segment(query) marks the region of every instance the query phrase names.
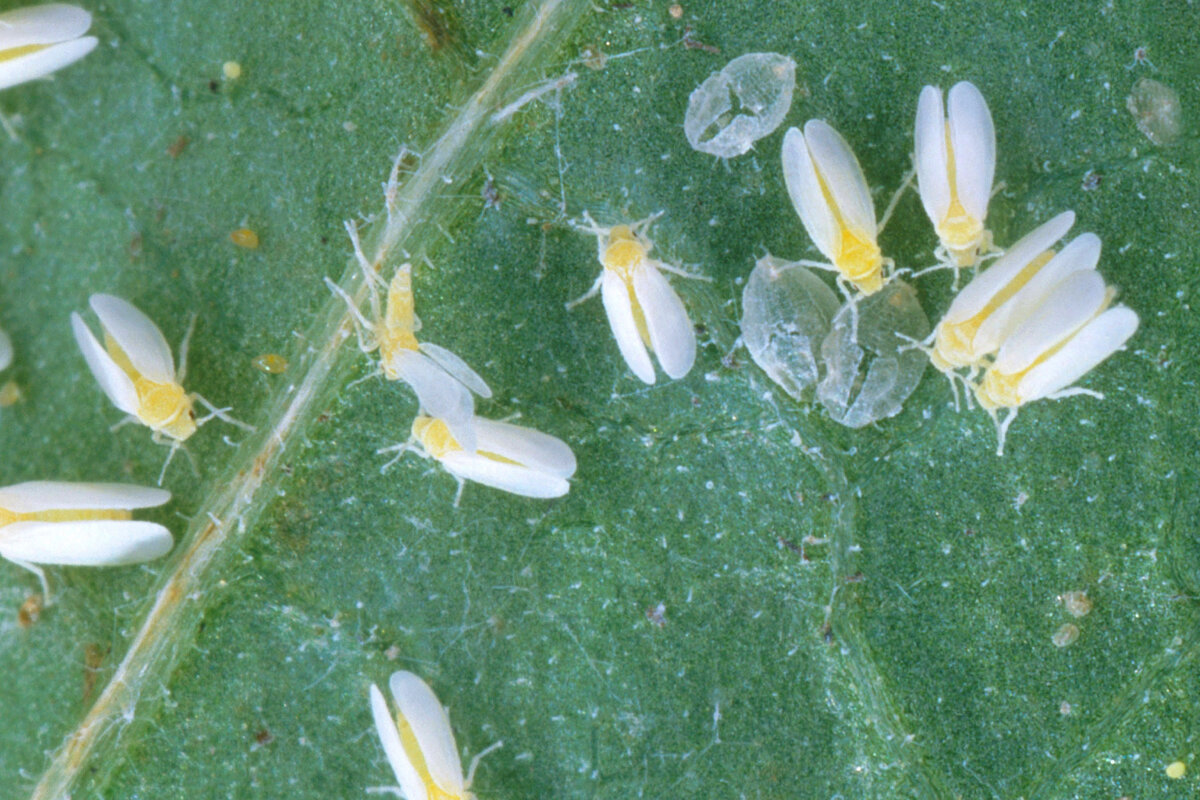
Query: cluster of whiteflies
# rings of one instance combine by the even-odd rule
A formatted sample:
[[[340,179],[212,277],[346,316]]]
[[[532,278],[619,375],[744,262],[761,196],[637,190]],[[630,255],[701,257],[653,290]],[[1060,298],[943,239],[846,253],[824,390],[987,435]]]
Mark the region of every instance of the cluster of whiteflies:
[[[1123,306],[1111,306],[1116,292],[1096,273],[1101,241],[1092,233],[1080,235],[1056,254],[1053,248],[1075,221],[1071,211],[1055,217],[1002,253],[995,248],[985,223],[994,180],[996,149],[992,118],[982,95],[971,83],[961,82],[951,89],[945,109],[941,90],[927,85],[920,94],[915,127],[916,174],[921,201],[939,239],[936,270],[978,267],[984,258],[998,258],[957,294],[949,310],[922,347],[938,369],[965,385],[996,422],[1001,454],[1006,431],[1020,407],[1037,399],[1096,393],[1072,385],[1126,342],[1138,326],[1137,314]],[[791,200],[808,234],[827,262],[797,261],[787,266],[809,266],[834,271],[845,294],[873,295],[901,275],[882,253],[877,239],[907,181],[901,187],[879,223],[864,174],[848,143],[825,121],[810,120],[802,131],[792,127],[785,136],[782,156],[784,177]],[[999,409],[1009,410],[1001,422]]]
[[[39,565],[114,566],[143,562],[165,555],[173,545],[172,535],[162,524],[132,520],[132,510],[160,506],[170,499],[169,491],[124,484],[31,481],[0,488],[0,556],[36,573],[41,582],[45,603],[52,601],[44,572]],[[92,16],[80,8],[60,3],[13,10],[0,14],[0,89],[43,77],[83,57],[97,45],[97,38],[86,35]],[[123,367],[106,355],[113,368],[98,372],[94,354],[84,347],[90,365],[114,403],[119,395],[127,412],[135,415],[138,405],[135,399],[152,392],[153,381],[135,384],[133,361],[144,355],[136,344],[147,336],[146,324],[161,339],[156,327],[138,311],[133,319],[122,311],[123,301],[98,294],[92,298],[94,308],[98,301],[115,320],[105,331],[110,350]],[[10,336],[0,329],[0,371],[14,359]],[[92,348],[100,346],[88,335]]]
[[[382,280],[377,265],[365,257],[354,224],[346,223],[368,290],[368,318],[343,288],[326,277],[328,287],[345,300],[355,322],[359,348],[365,353],[379,352],[379,370],[387,380],[403,381],[412,388],[420,404],[407,441],[379,452],[399,451],[401,455],[415,444],[422,455],[436,459],[459,483],[460,495],[465,481],[472,481],[523,496],[548,499],[565,495],[576,466],[574,454],[562,440],[535,430],[475,415],[474,396],[490,398],[492,394],[486,382],[462,359],[449,349],[415,338],[422,325],[415,312],[410,263],[399,267],[389,283]]]

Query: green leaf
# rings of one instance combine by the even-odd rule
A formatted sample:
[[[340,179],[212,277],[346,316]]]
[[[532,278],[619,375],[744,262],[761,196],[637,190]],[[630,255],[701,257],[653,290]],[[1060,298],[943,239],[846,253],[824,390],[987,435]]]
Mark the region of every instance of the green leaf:
[[[372,726],[366,690],[400,668],[422,675],[446,705],[465,753],[506,742],[479,767],[480,797],[1190,797],[1197,778],[1168,779],[1166,764],[1196,764],[1199,565],[1196,360],[1197,65],[1193,15],[1182,5],[753,3],[620,3],[562,0],[539,25],[536,4],[388,0],[243,4],[217,0],[153,4],[111,0],[93,8],[100,48],[53,79],[5,91],[0,103],[19,139],[0,141],[0,323],[12,335],[23,402],[0,411],[0,486],[31,479],[154,481],[166,455],[140,426],[107,431],[118,418],[87,372],[66,324],[93,291],[113,292],[141,306],[176,345],[197,313],[187,385],[258,428],[255,435],[212,421],[166,472],[173,504],[138,516],[168,524],[180,542],[168,560],[122,569],[50,568],[57,603],[23,626],[16,613],[38,582],[21,568],[0,562],[0,797],[352,797],[394,781]],[[1001,459],[986,415],[954,410],[947,383],[931,370],[897,417],[854,431],[779,390],[735,345],[742,285],[758,256],[814,257],[784,190],[778,156],[783,128],[727,163],[689,149],[681,126],[689,92],[711,73],[745,52],[780,52],[796,60],[798,87],[785,126],[825,117],[853,145],[882,205],[910,165],[912,115],[921,85],[971,79],[984,91],[997,124],[999,180],[988,223],[1003,245],[1067,207],[1106,242],[1100,269],[1143,320],[1131,345],[1084,380],[1108,398],[1041,402],[1021,411]],[[422,335],[461,354],[495,390],[479,413],[508,416],[569,441],[581,464],[568,497],[531,501],[470,484],[455,508],[455,482],[435,464],[408,455],[383,475],[378,448],[406,439],[416,403],[407,388],[371,378],[324,276],[364,297],[342,223],[356,218],[388,269],[411,260]],[[644,387],[616,352],[599,300],[565,309],[596,277],[595,241],[567,224],[586,210],[606,225],[662,211],[651,235],[661,256],[713,277],[712,284],[672,279],[702,331],[698,365],[686,379]],[[1180,93],[1185,129],[1171,147],[1151,143],[1124,104],[1134,82],[1148,75]],[[900,266],[927,266],[935,241],[917,198],[905,196],[880,243]],[[916,282],[931,321],[950,303],[948,274]],[[380,187],[403,146],[397,213],[388,225]],[[1059,598],[1084,590],[1092,611],[1073,618]],[[228,235],[243,226],[259,234],[258,249],[237,248]],[[546,91],[497,123],[492,113],[542,87]],[[282,375],[256,370],[256,356],[286,357]],[[1069,622],[1081,632],[1066,648],[1051,639]],[[1154,66],[1131,62],[1142,45]]]

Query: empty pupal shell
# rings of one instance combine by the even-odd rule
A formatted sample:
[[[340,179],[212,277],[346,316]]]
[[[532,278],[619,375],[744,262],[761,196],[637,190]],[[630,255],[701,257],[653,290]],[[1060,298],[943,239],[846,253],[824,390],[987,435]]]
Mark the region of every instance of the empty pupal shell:
[[[170,531],[155,523],[132,521],[131,509],[160,506],[170,500],[170,493],[159,489],[112,483],[78,483],[35,481],[0,488],[0,555],[38,574],[48,601],[49,594],[42,571],[34,565],[115,566],[142,562],[162,556],[171,549],[173,542]]]
[[[94,36],[84,36],[91,24],[91,13],[75,6],[63,4],[49,4],[13,10],[0,15],[0,90],[48,75],[80,59],[94,49],[98,41]]]
[[[1053,248],[1072,226],[1075,218],[1074,213],[1067,210],[1031,232],[1006,251],[993,265],[981,273],[959,292],[936,329],[930,357],[934,366],[944,372],[965,367],[974,369],[980,366],[984,358],[996,352],[1004,338],[1045,299],[1046,295],[1063,276],[1079,269],[1094,269],[1099,255],[1099,240],[1090,234],[1080,237],[1056,257]]]
[[[413,422],[412,435],[428,455],[439,461],[445,469],[461,481],[472,481],[515,494],[537,498],[552,498],[565,495],[570,487],[568,480],[576,471],[576,460],[570,448],[558,438],[530,429],[476,417],[471,422],[476,444],[474,449],[468,450],[457,441],[445,421],[420,414]]]
[[[370,703],[377,732],[405,800],[466,800],[475,796],[469,791],[479,759],[501,744],[495,744],[475,757],[465,778],[448,715],[431,688],[415,674],[405,671],[392,673],[389,682],[389,689],[397,709],[394,719],[381,690],[373,683],[370,689]]]
[[[599,292],[618,348],[632,372],[646,384],[654,384],[657,376],[649,352],[655,353],[664,372],[673,379],[683,378],[693,366],[696,355],[695,333],[682,302],[660,270],[665,270],[689,277],[698,277],[673,268],[650,256],[653,245],[643,231],[658,215],[629,225],[617,225],[610,228],[599,227],[585,214],[586,230],[598,237],[598,257],[604,269],[589,292],[568,304],[568,309]]]
[[[1010,413],[1002,423],[997,422],[999,438],[998,454],[1003,452],[1005,432],[1021,406],[1042,398],[1058,399],[1077,394],[1101,395],[1071,385],[1123,346],[1136,330],[1139,322],[1137,314],[1125,306],[1109,307],[1115,294],[1095,271],[1080,271],[1069,275],[1060,282],[1031,316],[1003,342],[995,359],[976,389],[976,396],[982,406],[995,416],[996,409],[1009,408]]]
[[[948,115],[943,113],[942,92],[938,87],[925,86],[920,94],[915,125],[915,161],[921,200],[943,247],[956,267],[972,266],[976,263],[979,251],[989,239],[985,223],[995,170],[995,134],[990,112],[979,90],[970,82],[959,82],[949,91]]]
[[[841,275],[865,294],[873,293],[882,286],[884,260],[877,242],[878,231],[874,207],[866,179],[854,154],[842,136],[823,120],[810,120],[805,125],[803,133],[797,128],[790,128],[785,135],[782,154],[784,178],[791,201],[811,240]]]
[[[76,312],[71,315],[73,332],[90,369],[113,404],[154,431],[177,441],[184,441],[194,433],[197,427],[192,397],[184,389],[176,372],[169,346],[159,328],[141,311],[123,299],[111,295],[98,294],[90,296],[90,304],[100,321],[104,336],[103,346]]]

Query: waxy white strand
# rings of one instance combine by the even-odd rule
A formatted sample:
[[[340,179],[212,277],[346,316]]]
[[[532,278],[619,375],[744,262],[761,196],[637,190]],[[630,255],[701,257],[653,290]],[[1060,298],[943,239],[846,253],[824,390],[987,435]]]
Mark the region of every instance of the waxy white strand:
[[[660,270],[691,278],[699,277],[674,268],[649,255],[654,245],[644,234],[645,229],[658,215],[627,225],[617,225],[609,228],[598,226],[585,211],[584,224],[576,227],[597,236],[598,258],[604,268],[587,293],[566,305],[569,309],[600,292],[611,329],[620,351],[631,371],[646,384],[654,384],[657,378],[649,352],[655,353],[664,372],[673,379],[683,378],[693,366],[696,354],[695,332],[682,302]]]
[[[980,251],[990,247],[990,236],[985,224],[994,176],[996,149],[994,127],[987,105],[978,89],[970,82],[960,82],[950,89],[947,115],[943,113],[942,91],[934,86],[925,86],[919,98],[915,129],[915,158],[919,191],[924,208],[939,237],[941,259],[956,268],[976,265]]]
[[[174,544],[170,532],[160,524],[132,521],[131,509],[160,506],[170,500],[170,493],[163,490],[124,484],[33,481],[0,488],[0,555],[38,575],[46,602],[51,600],[44,572],[36,565],[117,566],[143,562],[165,555]]]
[[[790,199],[810,238],[829,263],[802,261],[794,263],[837,271],[840,279],[852,284],[865,294],[870,294],[882,287],[884,278],[883,269],[889,261],[883,258],[877,242],[879,229],[869,188],[861,167],[845,139],[823,120],[810,120],[805,125],[803,133],[797,128],[790,128],[785,135],[782,152],[783,172]]]
[[[469,791],[479,762],[488,753],[501,746],[503,742],[497,742],[474,757],[465,776],[448,715],[428,684],[411,672],[397,671],[390,676],[389,689],[396,707],[396,714],[393,718],[382,692],[374,683],[370,689],[370,700],[374,722],[386,755],[396,777],[401,795],[408,800],[470,800],[476,796]]]
[[[84,36],[91,24],[91,13],[75,6],[64,4],[48,4],[12,10],[0,15],[0,90],[48,75],[82,58],[94,49],[98,42],[96,37]]]

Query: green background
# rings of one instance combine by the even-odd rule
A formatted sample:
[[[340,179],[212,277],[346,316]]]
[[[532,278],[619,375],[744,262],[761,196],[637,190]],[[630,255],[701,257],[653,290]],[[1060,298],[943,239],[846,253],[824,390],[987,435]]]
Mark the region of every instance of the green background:
[[[254,505],[262,514],[192,600],[203,617],[170,643],[178,667],[141,685],[135,720],[84,770],[75,798],[355,798],[393,780],[371,724],[366,688],[401,667],[421,674],[449,707],[458,743],[471,754],[503,738],[476,778],[480,797],[929,798],[1193,797],[1196,776],[1167,780],[1166,763],[1194,763],[1200,726],[1196,351],[1197,143],[1192,113],[1200,102],[1195,9],[1184,2],[1111,4],[684,2],[676,20],[665,2],[580,4],[579,25],[517,82],[519,92],[574,68],[575,85],[516,114],[483,157],[430,204],[408,242],[424,338],[456,350],[496,391],[479,413],[519,420],[569,441],[581,464],[568,497],[547,503],[469,485],[456,509],[454,481],[434,464],[410,456],[381,476],[376,448],[405,439],[416,406],[411,391],[376,379],[349,386],[372,368],[351,344],[343,348],[319,415],[294,435]],[[66,320],[95,291],[115,292],[145,309],[176,344],[196,311],[188,386],[263,428],[277,397],[302,375],[305,348],[350,253],[341,222],[381,211],[380,184],[400,146],[426,152],[522,25],[523,4],[188,0],[166,4],[130,0],[94,5],[98,50],[54,79],[8,90],[0,99],[20,138],[0,141],[0,320],[13,337],[25,402],[0,411],[0,486],[30,479],[154,481],[165,455],[143,428],[106,429],[119,418],[86,370]],[[786,125],[827,118],[853,145],[882,206],[910,164],[912,118],[921,85],[971,79],[984,91],[997,124],[999,181],[988,223],[1003,245],[1067,207],[1106,243],[1100,269],[1143,320],[1131,345],[1083,382],[1108,398],[1039,403],[1022,412],[999,459],[986,415],[954,412],[947,383],[931,370],[899,416],[854,432],[779,392],[734,345],[742,285],[757,256],[815,257],[781,184],[779,131],[727,164],[689,149],[681,128],[689,91],[735,55],[775,50],[796,59],[798,88]],[[38,586],[32,574],[0,562],[0,797],[26,797],[107,681],[143,621],[156,578],[175,558],[138,568],[49,570],[59,601],[26,630],[15,611]],[[666,211],[651,233],[662,255],[713,277],[713,284],[674,281],[702,331],[697,365],[686,379],[645,388],[621,362],[598,300],[564,310],[596,277],[595,241],[565,223],[586,209],[608,224]],[[189,441],[199,475],[179,456],[166,478],[173,504],[141,515],[184,533],[190,517],[254,454],[244,433],[214,421]],[[1173,148],[1152,146],[1124,106],[1132,82],[1147,74],[1180,92],[1186,130]],[[915,194],[907,195],[880,243],[900,265],[925,266],[936,243]],[[932,320],[949,305],[949,275],[921,279],[920,299]],[[276,351],[294,364],[283,376],[257,372],[252,359]],[[1056,597],[1086,590],[1095,608],[1075,621]],[[445,24],[435,49],[419,30],[423,7]],[[259,232],[258,250],[237,249],[227,234],[243,225]],[[500,190],[500,208],[483,207],[485,168]],[[1050,641],[1068,620],[1082,632],[1069,648]],[[578,61],[588,48],[610,56],[598,71]],[[245,69],[235,82],[220,73],[230,58]],[[1131,64],[1143,45],[1155,67]]]

